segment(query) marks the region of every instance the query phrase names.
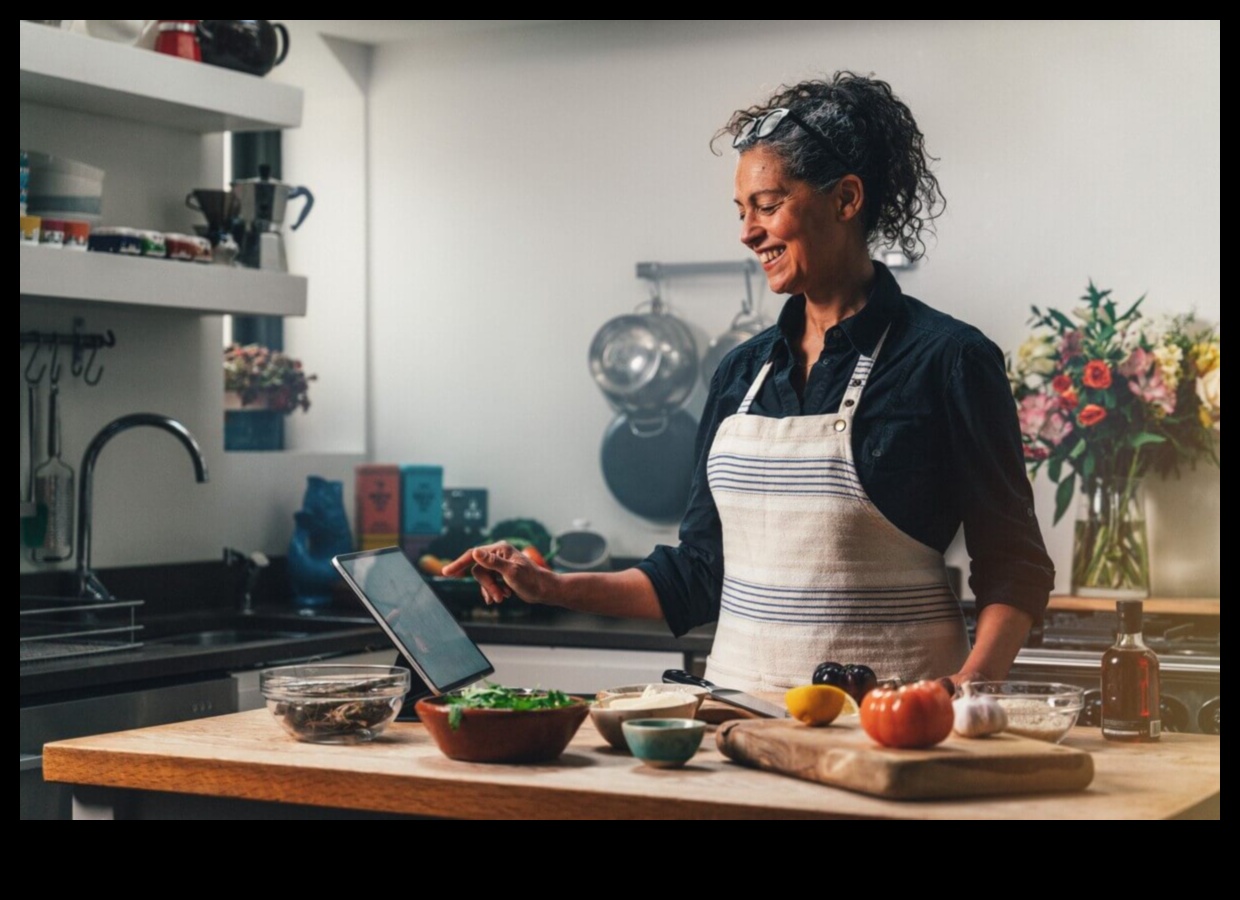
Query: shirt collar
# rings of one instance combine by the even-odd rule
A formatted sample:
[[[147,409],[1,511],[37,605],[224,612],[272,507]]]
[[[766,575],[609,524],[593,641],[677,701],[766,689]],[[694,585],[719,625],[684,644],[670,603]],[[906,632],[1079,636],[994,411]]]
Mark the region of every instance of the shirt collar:
[[[900,307],[901,290],[886,265],[873,260],[876,277],[866,303],[858,313],[842,321],[838,327],[862,355],[872,356],[885,330],[895,317]],[[804,295],[797,294],[789,298],[782,309],[777,322],[785,351],[795,357],[795,348],[803,330],[805,301]]]

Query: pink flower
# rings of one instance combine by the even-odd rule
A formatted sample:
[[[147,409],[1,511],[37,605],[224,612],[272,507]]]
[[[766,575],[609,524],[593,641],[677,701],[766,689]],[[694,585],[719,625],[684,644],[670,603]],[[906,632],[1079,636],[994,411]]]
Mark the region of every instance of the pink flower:
[[[1130,378],[1147,374],[1155,362],[1154,355],[1137,346],[1128,357],[1119,365],[1118,370],[1121,375]]]
[[[1018,416],[1022,435],[1028,438],[1036,438],[1043,427],[1047,418],[1054,409],[1057,403],[1056,399],[1046,394],[1036,393],[1027,396],[1021,400],[1018,410]]]
[[[1063,336],[1060,347],[1060,360],[1065,363],[1074,357],[1082,354],[1082,335],[1079,330],[1067,331]]]
[[[1155,416],[1161,417],[1175,412],[1176,404],[1176,393],[1168,387],[1163,377],[1161,369],[1153,365],[1153,356],[1146,353],[1152,365],[1145,367],[1145,371],[1129,378],[1129,387],[1132,393],[1150,406]]]
[[[1056,412],[1049,415],[1046,420],[1038,435],[1043,440],[1052,447],[1057,447],[1073,430],[1073,425],[1069,418]]]

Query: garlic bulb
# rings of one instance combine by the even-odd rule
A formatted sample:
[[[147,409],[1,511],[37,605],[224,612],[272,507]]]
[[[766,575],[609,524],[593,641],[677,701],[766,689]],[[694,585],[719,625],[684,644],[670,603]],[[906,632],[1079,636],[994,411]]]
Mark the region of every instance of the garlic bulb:
[[[953,700],[954,731],[963,737],[972,738],[979,738],[1002,731],[1007,725],[1007,716],[1004,709],[995,698],[987,695],[971,694],[966,691],[965,695]]]

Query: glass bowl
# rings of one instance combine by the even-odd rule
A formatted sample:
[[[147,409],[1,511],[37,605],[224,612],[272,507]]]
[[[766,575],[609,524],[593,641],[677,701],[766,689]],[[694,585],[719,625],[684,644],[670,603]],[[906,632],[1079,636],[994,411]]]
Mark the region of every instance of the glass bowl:
[[[1007,717],[1006,732],[1052,743],[1060,743],[1076,722],[1084,704],[1084,688],[1062,683],[1019,681],[979,681],[965,683],[964,694],[986,695],[994,697],[1004,709]]]
[[[315,743],[354,744],[370,741],[383,732],[398,714],[411,684],[409,670],[397,667],[380,665],[309,664],[286,666],[264,670],[260,674],[260,688],[269,709],[284,729],[297,740]]]

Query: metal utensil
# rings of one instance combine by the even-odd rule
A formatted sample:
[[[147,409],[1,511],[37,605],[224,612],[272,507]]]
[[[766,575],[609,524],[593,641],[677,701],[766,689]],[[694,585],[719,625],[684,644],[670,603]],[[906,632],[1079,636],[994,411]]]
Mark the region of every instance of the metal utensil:
[[[787,710],[777,705],[738,690],[722,688],[705,679],[699,678],[683,670],[666,670],[663,674],[663,682],[690,685],[707,689],[711,699],[751,712],[763,717],[778,718],[790,717]]]
[[[651,416],[677,409],[687,401],[695,387],[699,363],[696,342],[686,324],[668,311],[659,296],[651,299],[651,312],[618,316],[605,323],[596,334],[589,349],[588,360],[591,373],[599,387],[615,408],[629,413]]]
[[[48,408],[48,459],[37,468],[35,475],[36,516],[45,520],[46,526],[42,541],[32,549],[32,559],[37,562],[59,562],[71,558],[73,553],[74,505],[74,471],[61,458],[61,439],[58,402],[59,389],[54,379],[50,386]]]

